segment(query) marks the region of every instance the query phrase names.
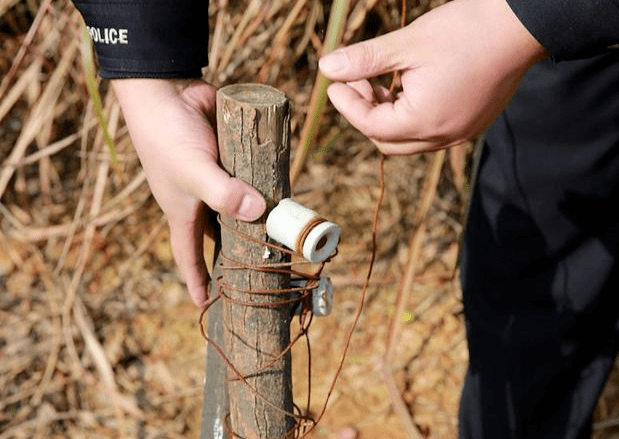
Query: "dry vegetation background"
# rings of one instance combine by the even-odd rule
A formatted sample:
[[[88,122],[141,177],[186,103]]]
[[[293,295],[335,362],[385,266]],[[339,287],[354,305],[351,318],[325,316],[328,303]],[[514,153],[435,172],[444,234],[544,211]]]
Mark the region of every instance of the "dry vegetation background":
[[[99,83],[106,117],[118,156],[114,162],[103,139],[87,91],[83,64],[81,19],[67,0],[0,0],[0,438],[199,438],[205,347],[198,328],[199,310],[190,304],[172,260],[164,218],[151,196],[114,97],[104,80]],[[393,361],[397,390],[417,433],[426,438],[456,438],[456,412],[467,356],[456,266],[467,187],[463,178],[468,148],[446,160],[429,213],[414,285],[401,313],[395,313],[395,301],[406,264],[423,182],[432,156],[388,158],[386,165],[386,196],[379,216],[377,261],[366,306],[342,375],[325,416],[313,438],[406,438],[402,414],[394,410],[382,370],[391,319],[402,323]],[[340,254],[325,270],[335,285],[336,304],[332,316],[315,320],[312,330],[315,408],[319,408],[341,355],[343,337],[352,321],[369,260],[371,216],[378,193],[378,157],[373,147],[329,107],[309,163],[294,189],[297,199],[344,227]],[[211,65],[204,75],[217,86],[239,82],[265,82],[287,92],[293,106],[292,129],[294,150],[305,118],[331,3],[318,0],[212,0],[211,5]],[[365,39],[399,27],[398,0],[360,0],[352,3],[343,42]],[[597,411],[596,438],[611,438],[617,430],[617,386],[612,379]],[[294,356],[296,392],[302,397],[304,377],[303,356]],[[425,2],[409,11],[409,20],[434,6]]]

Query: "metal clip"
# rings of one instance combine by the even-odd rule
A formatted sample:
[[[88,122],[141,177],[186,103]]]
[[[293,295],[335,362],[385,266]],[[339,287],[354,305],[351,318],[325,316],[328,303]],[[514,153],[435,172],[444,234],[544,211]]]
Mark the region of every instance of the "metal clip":
[[[316,286],[311,291],[311,299],[312,311],[314,315],[319,317],[328,315],[331,313],[333,306],[333,289],[332,284],[329,278],[321,276]],[[305,288],[308,281],[305,279],[291,279],[291,287],[296,288]],[[302,302],[297,307],[295,311],[296,314],[300,314],[304,305]]]

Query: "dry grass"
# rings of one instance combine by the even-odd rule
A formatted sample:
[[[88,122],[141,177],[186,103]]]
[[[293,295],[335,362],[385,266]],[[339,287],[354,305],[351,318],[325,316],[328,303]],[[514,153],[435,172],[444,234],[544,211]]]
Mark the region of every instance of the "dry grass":
[[[171,257],[165,221],[151,196],[114,97],[104,81],[99,84],[102,106],[118,157],[112,162],[88,94],[80,50],[81,20],[67,0],[0,0],[0,438],[166,438],[199,437],[204,348],[197,325],[199,311],[189,303]],[[455,158],[453,168],[445,167],[429,215],[414,287],[406,304],[399,342],[393,353],[396,383],[420,433],[429,438],[454,438],[458,395],[467,360],[458,287],[453,281],[463,202],[461,175],[462,159]],[[336,438],[343,427],[352,427],[366,438],[405,438],[398,417],[392,412],[381,369],[397,287],[406,263],[408,245],[428,158],[424,155],[387,160],[387,196],[380,215],[378,260],[367,306],[337,392],[315,437]],[[374,148],[329,108],[322,122],[317,148],[294,190],[301,202],[344,226],[342,252],[327,270],[337,289],[334,316],[317,321],[313,330],[316,403],[330,382],[341,340],[332,336],[349,324],[367,264],[371,213],[378,189],[377,157]],[[305,119],[328,14],[328,4],[317,0],[255,0],[239,1],[211,1],[211,65],[204,75],[217,86],[235,82],[266,82],[286,92],[293,103],[292,133],[297,140]],[[360,0],[352,7],[344,36],[345,43],[367,38],[398,27],[398,0]],[[612,383],[599,409],[598,439],[612,437],[614,419],[619,415]],[[294,362],[298,396],[303,394],[302,358]],[[410,12],[411,17],[432,6],[426,4]]]

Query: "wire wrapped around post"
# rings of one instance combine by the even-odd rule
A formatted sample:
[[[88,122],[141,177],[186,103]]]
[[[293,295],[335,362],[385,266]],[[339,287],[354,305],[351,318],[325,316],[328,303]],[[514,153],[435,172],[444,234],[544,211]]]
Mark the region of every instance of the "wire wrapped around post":
[[[224,308],[232,304],[243,307],[254,308],[276,308],[290,310],[291,318],[298,316],[299,321],[298,330],[287,346],[282,351],[254,370],[241,371],[230,359],[219,344],[208,336],[202,327],[202,334],[212,348],[218,352],[231,373],[227,380],[243,386],[246,391],[284,417],[292,421],[292,425],[283,435],[267,438],[272,439],[304,438],[316,426],[316,421],[309,413],[311,393],[311,351],[308,333],[313,318],[312,305],[313,290],[320,284],[323,268],[330,258],[319,264],[314,264],[301,260],[292,261],[292,256],[299,258],[300,254],[271,242],[263,241],[234,229],[219,217],[222,230],[226,230],[242,239],[264,247],[271,251],[280,252],[289,256],[285,262],[265,262],[260,264],[250,265],[231,258],[222,251],[218,268],[220,275],[216,278],[217,296],[212,298],[204,310],[203,315],[220,299],[224,301]],[[293,409],[289,411],[282,408],[282,402],[270,392],[257,388],[253,379],[272,370],[273,366],[290,355],[292,347],[300,340],[304,340],[307,348],[307,398],[304,409],[293,403]],[[239,272],[246,271],[288,275],[301,282],[301,286],[290,285],[286,288],[250,289],[240,289],[234,285],[227,283],[225,272]],[[231,418],[228,414],[225,419],[224,428],[229,438],[243,438],[232,425]],[[263,298],[272,297],[274,301],[250,300],[251,296]],[[246,294],[245,301],[234,298],[234,293]],[[312,265],[312,267],[299,271],[295,268],[300,265]],[[262,438],[267,436],[248,436]]]

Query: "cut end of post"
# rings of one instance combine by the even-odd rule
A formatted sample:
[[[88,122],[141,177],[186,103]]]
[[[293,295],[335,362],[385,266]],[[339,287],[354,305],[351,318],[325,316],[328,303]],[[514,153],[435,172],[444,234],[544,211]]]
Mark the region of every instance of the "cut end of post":
[[[257,106],[271,106],[284,103],[287,99],[285,94],[279,90],[270,86],[261,84],[234,84],[223,87],[218,92],[235,101],[242,103],[251,104]]]

